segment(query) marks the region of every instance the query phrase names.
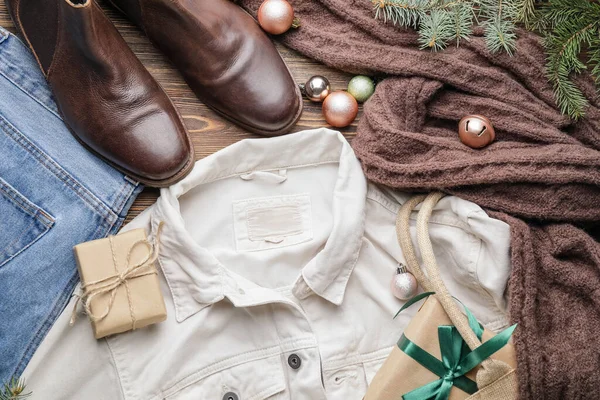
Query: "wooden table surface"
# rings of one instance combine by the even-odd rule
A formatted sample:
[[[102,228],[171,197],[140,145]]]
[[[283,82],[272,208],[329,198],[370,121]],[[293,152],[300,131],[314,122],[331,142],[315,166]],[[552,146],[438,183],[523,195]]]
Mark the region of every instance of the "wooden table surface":
[[[103,1],[98,1],[135,53],[153,76],[160,82],[179,110],[194,143],[196,159],[200,159],[242,139],[259,136],[250,134],[219,116],[199,101],[185,83],[178,72],[148,40],[141,31]],[[310,76],[318,74],[326,76],[330,81],[333,89],[345,89],[351,75],[334,70],[301,55],[277,43],[277,47],[290,69],[297,83],[304,83]],[[320,127],[327,126],[321,112],[320,104],[312,103],[305,99],[302,117],[291,132]],[[129,221],[147,207],[154,203],[158,195],[158,190],[147,188],[138,196],[129,213],[127,220]],[[14,33],[15,29],[7,11],[4,1],[0,0],[0,25]],[[363,109],[360,109],[358,118],[352,125],[341,130],[348,138],[352,137]]]

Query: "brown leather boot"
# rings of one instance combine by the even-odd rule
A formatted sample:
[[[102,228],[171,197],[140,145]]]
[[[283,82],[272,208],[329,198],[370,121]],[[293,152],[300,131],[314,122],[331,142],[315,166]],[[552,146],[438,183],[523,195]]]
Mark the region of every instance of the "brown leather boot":
[[[57,103],[66,123],[79,141],[113,165],[143,184],[160,187],[169,185],[183,178],[193,167],[194,156],[191,142],[179,114],[166,94],[134,55],[112,24],[93,0],[6,0],[13,20],[31,48],[51,87]]]
[[[223,116],[252,132],[269,136],[285,133],[295,124],[302,112],[302,98],[300,92],[284,62],[271,41],[250,15],[228,0],[110,0],[113,4],[144,30],[153,43],[174,63],[199,99]]]

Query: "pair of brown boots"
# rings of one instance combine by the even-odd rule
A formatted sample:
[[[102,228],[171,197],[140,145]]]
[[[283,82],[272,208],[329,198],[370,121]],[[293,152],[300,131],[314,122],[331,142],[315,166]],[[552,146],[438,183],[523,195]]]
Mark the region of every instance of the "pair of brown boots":
[[[52,89],[57,103],[66,123],[81,142],[114,166],[146,185],[161,187],[168,186],[184,177],[193,167],[194,153],[191,141],[179,114],[170,99],[133,53],[94,0],[6,0],[13,20],[32,50]],[[250,15],[227,0],[112,0],[114,5],[136,23],[179,70],[198,98],[220,114],[251,132],[269,136],[285,133],[298,119],[302,110],[302,97],[286,66],[273,44]]]

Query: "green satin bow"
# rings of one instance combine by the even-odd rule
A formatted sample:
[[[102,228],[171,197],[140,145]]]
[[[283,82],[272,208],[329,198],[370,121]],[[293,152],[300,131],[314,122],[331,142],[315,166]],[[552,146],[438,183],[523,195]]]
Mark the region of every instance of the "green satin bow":
[[[472,351],[468,347],[458,331],[454,326],[438,326],[438,335],[442,360],[440,361],[403,335],[397,344],[401,350],[420,364],[438,376],[439,379],[403,395],[403,400],[447,400],[453,385],[467,393],[472,394],[478,390],[477,384],[464,375],[507,344],[517,325],[514,324]],[[469,310],[465,307],[470,327],[481,341],[483,328]],[[410,300],[401,308],[400,312],[416,302],[434,293],[429,292],[416,296]]]

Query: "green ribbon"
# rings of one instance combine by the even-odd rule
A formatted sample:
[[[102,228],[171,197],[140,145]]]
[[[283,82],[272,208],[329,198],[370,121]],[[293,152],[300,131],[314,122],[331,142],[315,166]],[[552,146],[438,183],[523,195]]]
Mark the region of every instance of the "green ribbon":
[[[470,349],[458,331],[454,326],[438,326],[438,335],[442,359],[441,361],[423,349],[402,334],[397,346],[406,354],[440,378],[432,382],[403,395],[403,400],[447,400],[453,385],[469,394],[475,393],[478,389],[477,384],[464,375],[507,344],[517,325],[514,324],[472,351]],[[481,341],[483,328],[469,310],[465,307],[470,327]],[[434,293],[428,292],[419,295],[410,300],[401,308],[400,312],[416,302]]]

